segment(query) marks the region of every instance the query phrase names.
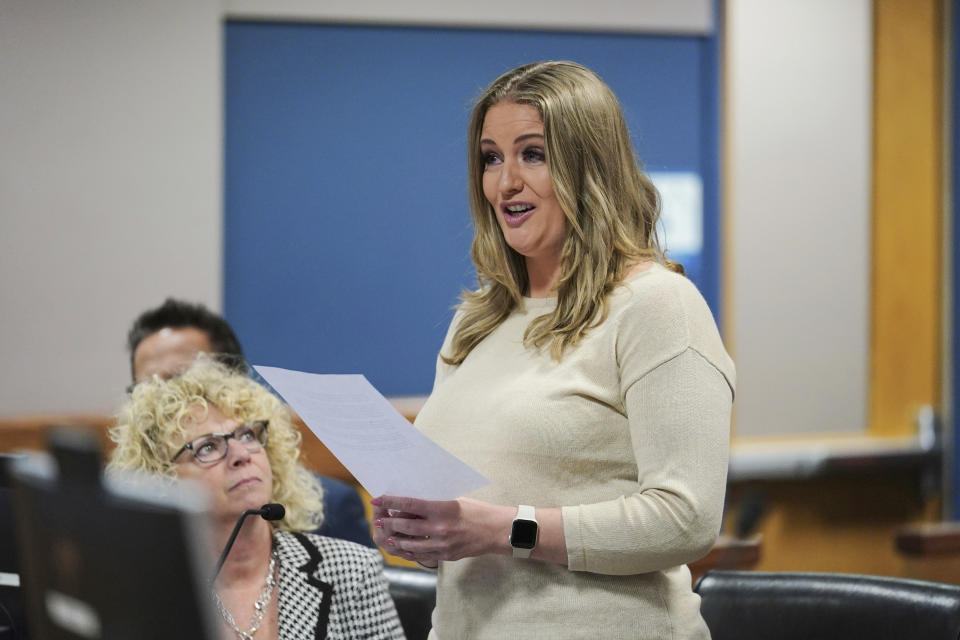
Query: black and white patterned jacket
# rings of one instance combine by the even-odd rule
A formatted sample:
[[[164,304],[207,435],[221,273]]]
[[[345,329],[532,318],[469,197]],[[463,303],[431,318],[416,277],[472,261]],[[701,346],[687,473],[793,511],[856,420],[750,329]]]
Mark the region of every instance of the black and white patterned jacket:
[[[404,639],[404,633],[389,592],[381,555],[376,551],[348,541],[311,534],[276,531],[274,537],[278,553],[279,575],[279,636],[281,640],[305,640]]]

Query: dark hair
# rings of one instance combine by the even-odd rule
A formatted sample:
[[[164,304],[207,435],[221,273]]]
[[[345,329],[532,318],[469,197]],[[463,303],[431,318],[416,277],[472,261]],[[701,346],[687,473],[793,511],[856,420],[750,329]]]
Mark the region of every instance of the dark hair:
[[[127,344],[130,354],[131,375],[134,376],[134,354],[139,344],[149,336],[165,328],[177,328],[192,327],[203,331],[207,334],[214,352],[210,356],[230,368],[243,373],[247,373],[247,364],[240,344],[232,329],[224,319],[201,304],[195,304],[172,298],[168,298],[161,306],[145,311],[138,316],[127,335]]]

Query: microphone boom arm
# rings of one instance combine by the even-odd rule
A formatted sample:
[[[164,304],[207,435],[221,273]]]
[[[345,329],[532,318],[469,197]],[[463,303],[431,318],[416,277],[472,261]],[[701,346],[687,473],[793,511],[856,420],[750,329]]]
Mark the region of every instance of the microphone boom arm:
[[[269,521],[282,519],[285,515],[285,510],[282,504],[275,503],[269,503],[264,505],[259,509],[248,509],[243,512],[237,522],[222,552],[216,565],[214,573],[211,579],[211,583],[216,579],[232,547],[246,517],[250,515],[259,515],[264,519]]]

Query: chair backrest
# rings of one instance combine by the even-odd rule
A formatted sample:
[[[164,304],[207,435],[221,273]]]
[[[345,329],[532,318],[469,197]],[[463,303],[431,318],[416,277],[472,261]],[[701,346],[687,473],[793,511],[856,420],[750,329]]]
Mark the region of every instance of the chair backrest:
[[[818,573],[710,571],[699,580],[694,589],[702,598],[701,611],[714,640],[859,640],[958,640],[960,636],[960,586],[906,579],[861,575]]]
[[[414,568],[386,565],[384,571],[389,584],[389,590],[394,602],[406,636],[408,640],[426,640],[432,625],[431,617],[436,601],[436,575],[428,571]]]

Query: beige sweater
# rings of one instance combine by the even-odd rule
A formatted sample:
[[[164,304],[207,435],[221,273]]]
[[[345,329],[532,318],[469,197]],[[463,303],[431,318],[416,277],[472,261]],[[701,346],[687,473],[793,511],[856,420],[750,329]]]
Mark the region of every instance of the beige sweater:
[[[536,507],[561,507],[569,566],[490,555],[441,564],[432,638],[592,638],[709,638],[685,564],[707,553],[719,532],[727,466],[734,370],[704,299],[688,280],[659,266],[632,277],[611,295],[609,317],[558,363],[548,353],[523,348],[522,335],[531,320],[554,307],[556,299],[531,299],[477,346],[458,368],[439,361],[434,389],[415,423],[427,435],[493,481],[470,497],[502,505],[530,504]],[[442,349],[446,354],[458,314]]]

